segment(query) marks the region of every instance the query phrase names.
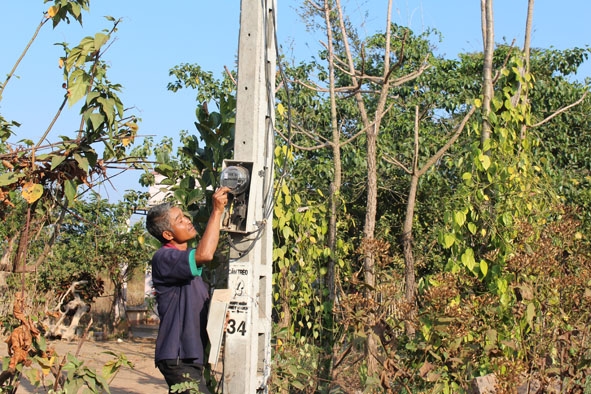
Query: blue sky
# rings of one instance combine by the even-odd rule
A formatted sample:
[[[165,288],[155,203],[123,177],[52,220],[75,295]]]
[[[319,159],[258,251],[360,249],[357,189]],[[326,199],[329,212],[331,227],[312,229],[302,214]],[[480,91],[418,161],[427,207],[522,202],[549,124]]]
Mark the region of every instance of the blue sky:
[[[123,19],[116,34],[116,40],[104,58],[111,64],[110,81],[123,84],[122,100],[141,118],[140,135],[153,135],[156,141],[163,136],[176,136],[179,130],[194,130],[195,93],[191,91],[171,92],[166,90],[169,69],[181,63],[195,63],[221,77],[224,67],[235,68],[239,29],[240,2],[225,0],[212,1],[174,0],[153,3],[143,0],[91,0],[90,13],[84,13],[84,27],[75,24],[59,26],[53,31],[49,23],[44,27],[17,72],[18,77],[10,81],[0,102],[0,112],[7,120],[16,120],[22,124],[12,142],[27,138],[37,141],[43,133],[56,111],[63,96],[61,70],[57,67],[62,48],[52,45],[57,42],[67,42],[73,47],[81,38],[112,26],[103,16],[108,15]],[[393,21],[421,32],[428,28],[437,28],[443,35],[443,42],[438,44],[438,53],[454,58],[459,52],[481,51],[480,2],[476,0],[394,0]],[[566,0],[561,2],[538,1],[535,8],[532,46],[563,49],[591,45],[591,28],[588,19],[591,14],[591,2],[584,0]],[[48,6],[41,0],[1,1],[3,18],[0,28],[0,73],[7,74],[27,43]],[[319,37],[308,33],[295,12],[300,0],[277,0],[279,42],[288,58],[292,56],[299,62],[317,54]],[[497,42],[516,40],[516,45],[522,47],[527,0],[495,0],[495,36]],[[358,21],[364,21],[360,28],[360,34],[370,35],[384,28],[387,0],[342,0],[348,13]],[[127,174],[116,178],[115,185],[101,188],[102,194],[115,201],[128,189],[141,189],[136,182],[137,174]],[[55,141],[57,135],[72,135],[80,121],[74,108],[57,123],[49,139]],[[591,61],[581,69],[580,79],[591,75]]]

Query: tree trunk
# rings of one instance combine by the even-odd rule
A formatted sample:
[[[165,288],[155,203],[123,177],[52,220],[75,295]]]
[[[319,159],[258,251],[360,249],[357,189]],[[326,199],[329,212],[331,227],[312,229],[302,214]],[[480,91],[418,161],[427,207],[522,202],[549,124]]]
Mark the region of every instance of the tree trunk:
[[[386,102],[391,84],[390,77],[392,75],[390,66],[391,22],[392,0],[389,0],[386,18],[386,38],[384,48],[384,66],[378,103],[374,113],[373,124],[370,120],[363,96],[358,88],[354,95],[360,114],[363,126],[366,130],[367,164],[367,196],[366,211],[363,235],[366,242],[374,240],[377,212],[377,179],[378,175],[377,166],[377,137],[380,129],[381,121],[385,113]],[[366,288],[366,297],[375,299],[376,278],[374,249],[370,247],[365,250],[363,269]],[[352,78],[353,86],[359,86],[359,81],[355,75],[358,75],[353,59],[348,40],[348,35],[340,0],[336,0],[336,6],[339,16],[339,26],[343,39],[343,44],[347,58],[347,62],[350,74]],[[374,376],[378,371],[378,339],[370,329],[366,346],[367,354],[366,360],[368,376]]]
[[[483,121],[481,135],[481,149],[485,149],[485,142],[490,138],[491,132],[491,125],[489,121],[489,117],[491,110],[491,102],[494,94],[493,89],[492,71],[493,65],[494,43],[494,29],[493,6],[493,0],[481,0],[481,11],[482,27],[484,51],[483,78],[483,91],[482,114]]]
[[[403,253],[405,264],[405,295],[406,301],[410,307],[410,315],[406,318],[405,325],[405,330],[408,337],[414,337],[415,333],[414,322],[417,314],[416,307],[416,291],[415,262],[413,252],[413,223],[419,177],[416,172],[411,175],[411,182],[410,184],[405,216],[402,232],[402,241]]]
[[[54,245],[59,235],[63,221],[67,212],[68,200],[64,198],[62,208],[58,220],[54,223],[53,228],[53,232],[51,238],[45,243],[43,251],[39,256],[34,264],[35,270],[45,261],[47,256],[51,253],[53,245]]]
[[[327,285],[329,292],[329,300],[332,306],[336,300],[335,277],[335,273],[337,256],[336,251],[337,217],[339,197],[342,179],[341,157],[340,144],[340,134],[338,126],[335,84],[334,50],[330,16],[330,2],[325,0],[324,5],[324,16],[327,29],[328,56],[329,76],[329,89],[331,120],[332,142],[333,159],[334,167],[333,181],[330,186],[330,212],[328,234],[328,246],[331,252],[327,275]]]
[[[531,33],[533,22],[534,4],[534,0],[528,0],[528,8],[526,20],[526,26],[524,40],[524,45],[523,49],[525,60],[525,67],[527,72],[529,72],[530,54],[531,37]]]
[[[373,126],[367,134],[367,174],[368,178],[367,185],[367,199],[364,229],[364,240],[369,241],[375,239],[375,230],[377,210],[377,142],[377,126]],[[375,276],[375,262],[374,249],[370,247],[365,249],[364,266],[364,281],[367,286],[367,298],[375,298],[376,277]],[[370,333],[367,338],[367,370],[368,376],[374,375],[378,370],[378,364],[377,357],[378,353],[376,336]]]
[[[333,167],[333,179],[330,185],[330,206],[328,234],[328,246],[331,252],[328,264],[326,283],[329,293],[329,300],[331,311],[331,316],[330,327],[333,327],[334,317],[334,306],[337,301],[336,290],[336,262],[338,258],[336,245],[337,243],[337,224],[339,204],[339,198],[342,179],[340,140],[340,132],[338,128],[338,120],[335,85],[335,75],[333,33],[331,27],[331,15],[330,1],[325,0],[323,9],[327,35],[329,83],[330,112],[332,139]],[[326,374],[332,382],[336,378],[334,366],[342,344],[335,339],[331,345],[332,349],[332,358],[327,368]]]
[[[366,134],[367,138],[367,198],[365,219],[363,235],[365,240],[369,241],[375,239],[375,230],[377,210],[377,133],[376,126],[370,128]],[[364,274],[365,282],[372,290],[376,285],[375,274],[374,258],[372,249],[368,248],[367,253],[364,259]]]
[[[526,19],[526,25],[523,50],[525,63],[524,65],[524,69],[521,70],[521,74],[524,75],[530,71],[530,55],[531,33],[533,21],[534,4],[534,0],[528,0],[528,9]],[[527,128],[528,125],[524,122],[521,128],[520,134],[520,138],[523,140],[526,136]],[[524,101],[528,102],[528,92],[526,88],[523,93],[524,97]],[[520,83],[519,90],[520,95],[524,85]]]
[[[7,271],[13,268],[10,262],[14,251],[14,248],[20,236],[21,235],[17,233],[8,239],[8,243],[0,260],[0,271]]]
[[[413,221],[419,182],[420,177],[424,175],[443,155],[455,142],[459,137],[475,110],[474,105],[466,114],[453,134],[449,138],[447,142],[432,156],[427,160],[422,168],[419,168],[419,149],[420,145],[419,132],[420,128],[419,121],[419,109],[417,105],[415,109],[414,140],[414,148],[412,168],[406,171],[411,176],[404,223],[402,230],[402,245],[405,264],[405,298],[407,302],[411,307],[411,311],[405,323],[405,331],[409,337],[414,336],[415,332],[413,322],[417,314],[416,297],[416,288],[415,265],[413,250]],[[395,161],[393,163],[405,168],[399,162]]]
[[[30,234],[31,230],[31,219],[36,207],[37,202],[35,202],[30,206],[28,208],[25,217],[25,227],[20,236],[18,245],[15,257],[13,263],[13,273],[26,273],[26,262],[28,254],[28,250]],[[24,289],[24,282],[23,287]]]

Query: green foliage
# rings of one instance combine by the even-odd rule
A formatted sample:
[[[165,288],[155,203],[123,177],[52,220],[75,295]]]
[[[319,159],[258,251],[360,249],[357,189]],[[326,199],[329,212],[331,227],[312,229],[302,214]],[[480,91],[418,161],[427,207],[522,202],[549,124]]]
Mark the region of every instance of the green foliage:
[[[183,87],[198,89],[198,98],[203,103],[197,107],[195,127],[198,134],[190,134],[185,131],[180,132],[180,146],[174,156],[174,145],[172,139],[166,137],[154,148],[157,164],[153,170],[165,177],[162,183],[163,189],[173,191],[173,197],[183,208],[193,216],[195,227],[203,231],[209,217],[210,208],[207,204],[207,198],[219,183],[219,178],[224,160],[231,158],[234,144],[234,130],[236,103],[235,98],[230,92],[227,78],[221,81],[213,80],[211,73],[203,72],[199,66],[185,64],[172,69],[170,73],[178,78],[176,82],[169,85],[169,89],[175,91]],[[154,183],[153,173],[147,172],[142,177],[141,182],[145,185]],[[220,111],[210,111],[208,102],[213,102]]]
[[[430,388],[438,392],[446,387],[453,392],[465,392],[474,377],[495,373],[502,389],[511,390],[524,383],[524,376],[544,382],[557,376],[573,390],[584,388],[590,343],[587,336],[590,315],[582,307],[588,294],[591,275],[591,267],[585,256],[589,247],[583,240],[579,230],[580,223],[571,212],[564,212],[544,226],[541,234],[531,225],[524,222],[516,224],[518,232],[514,254],[503,267],[501,275],[508,280],[507,293],[486,292],[479,279],[466,270],[455,273],[440,273],[425,279],[419,289],[419,301],[422,307],[419,321],[420,333],[415,339],[403,341],[396,356],[404,366],[392,386],[394,390],[400,384],[411,384],[415,387]],[[509,295],[509,307],[503,298]],[[419,376],[413,376],[412,370],[419,371]],[[393,369],[389,374],[396,375]]]
[[[89,0],[54,0],[52,5],[49,10],[47,16],[52,19],[54,28],[63,21],[69,24],[70,22],[70,17],[77,21],[78,23],[82,24],[82,11],[88,11],[90,2]],[[51,0],[44,0],[44,4],[53,1]]]
[[[526,102],[515,102],[515,97],[519,97],[517,90],[519,86],[530,86],[531,76],[520,72],[521,60],[517,57],[512,59],[502,73],[492,104],[492,112],[489,121],[493,128],[493,136],[482,146],[474,142],[466,155],[457,161],[458,170],[467,167],[461,176],[462,182],[455,193],[460,204],[452,211],[445,212],[445,220],[449,227],[439,235],[440,243],[452,253],[446,269],[456,273],[464,268],[500,292],[506,292],[505,281],[500,273],[501,267],[512,252],[515,236],[514,224],[524,218],[534,221],[544,216],[553,197],[548,190],[540,167],[533,163],[531,147],[540,143],[532,132],[524,135],[521,128],[531,124],[530,108]]]
[[[0,133],[2,160],[2,176],[0,180],[1,251],[3,270],[11,273],[4,288],[7,305],[13,305],[13,293],[27,294],[29,325],[42,320],[40,311],[57,302],[52,297],[61,297],[73,281],[83,280],[87,284],[77,289],[88,303],[103,292],[102,277],[106,272],[119,292],[128,273],[147,260],[147,249],[142,245],[143,229],[139,226],[128,229],[127,221],[132,213],[126,205],[110,205],[94,196],[87,200],[82,199],[83,192],[108,179],[107,170],[109,164],[126,162],[138,129],[136,118],[125,113],[123,104],[118,96],[122,86],[109,80],[107,60],[103,58],[119,22],[107,16],[113,27],[85,38],[72,48],[67,42],[59,44],[65,51],[60,59],[64,80],[64,96],[56,98],[57,113],[38,142],[24,138],[16,144],[6,142],[19,122],[0,117]],[[55,356],[46,354],[46,349],[39,349],[32,360],[41,366],[42,376],[36,370],[24,369],[29,360],[18,360],[16,380],[25,372],[35,384],[43,383],[48,367],[55,379],[54,391],[75,392],[82,387],[93,392],[108,392],[108,380],[124,365],[131,364],[122,356],[106,365],[102,375],[90,370],[70,355],[64,365],[57,365]],[[71,19],[82,24],[82,11],[88,10],[89,0],[55,0],[38,28],[52,19],[54,28],[62,22],[69,23]],[[74,130],[74,134],[60,136],[56,141],[50,141],[55,123],[68,103],[72,105],[82,100],[81,121],[68,131]],[[3,313],[4,330],[29,328],[21,318]],[[27,54],[28,45],[0,88],[0,98],[21,59]],[[70,301],[65,296],[57,304]],[[62,380],[61,371],[66,372]]]
[[[199,382],[190,379],[190,374],[184,374],[183,377],[188,380],[186,381],[172,385],[170,391],[173,393],[183,393],[187,392],[188,393],[197,394],[201,393],[199,386]]]
[[[590,87],[570,80],[580,64],[589,57],[589,49],[574,48],[570,50],[560,51],[552,49],[541,51],[535,51],[532,55],[536,61],[532,66],[537,76],[532,94],[532,106],[536,111],[535,122],[542,122],[555,111],[571,103],[576,103],[583,97],[582,102],[539,126],[534,131],[544,143],[533,148],[537,162],[549,176],[554,188],[567,203],[582,208],[577,213],[581,218],[584,233],[588,233],[591,225],[591,212],[588,208],[591,204],[589,189],[591,166],[591,136],[588,132],[591,128],[591,99],[585,95]],[[562,64],[561,68],[565,73],[557,71],[557,64]]]
[[[36,388],[43,387],[47,392],[58,394],[77,393],[81,391],[87,393],[110,393],[109,382],[111,382],[122,368],[133,368],[133,365],[124,354],[117,354],[109,351],[104,353],[113,356],[112,360],[106,362],[101,371],[96,371],[89,368],[75,356],[69,353],[61,357],[50,347],[42,336],[37,336],[32,343],[32,347],[27,354],[27,362],[17,365],[16,372],[12,380],[4,383],[0,388],[0,392],[15,392],[14,379],[20,379],[21,373]],[[7,356],[2,363],[4,373],[8,373],[9,359]]]
[[[79,186],[83,184],[90,187],[89,178],[106,176],[104,164],[108,162],[116,162],[126,159],[126,154],[137,133],[138,128],[135,117],[124,115],[124,107],[118,96],[121,86],[110,82],[107,75],[108,64],[102,59],[103,52],[110,42],[112,33],[116,31],[119,21],[109,18],[113,23],[112,29],[82,39],[78,45],[71,49],[67,43],[58,44],[64,48],[64,56],[59,59],[64,72],[64,88],[66,92],[64,99],[71,105],[84,98],[85,102],[81,109],[81,116],[86,128],[78,131],[78,136],[61,136],[61,142],[46,145],[45,138],[53,125],[52,123],[43,137],[36,145],[33,141],[20,141],[27,145],[27,149],[19,149],[18,153],[12,149],[4,156],[3,165],[8,169],[0,183],[2,194],[3,209],[7,206],[11,200],[9,192],[21,190],[26,201],[31,204],[43,197],[59,199],[63,198],[70,203],[77,197]],[[88,1],[63,1],[55,2],[48,12],[55,25],[63,20],[69,21],[70,16],[81,22],[81,9],[88,9]],[[8,137],[11,125],[17,125],[15,121],[9,122],[2,119],[3,136]],[[97,145],[104,145],[102,160],[99,160]],[[43,142],[45,152],[41,154],[37,151]]]
[[[551,255],[547,244],[535,244],[554,223],[557,197],[551,185],[560,179],[550,179],[552,164],[545,137],[531,126],[585,90],[562,80],[556,86],[550,77],[534,73],[542,63],[534,61],[531,74],[521,72],[524,63],[519,54],[501,46],[495,55],[495,65],[502,69],[495,90],[490,121],[493,126],[492,138],[482,146],[477,142],[482,118],[472,124],[445,157],[422,179],[413,229],[417,235],[414,246],[419,272],[419,319],[408,320],[410,306],[404,303],[403,267],[398,238],[407,187],[404,171],[381,160],[377,229],[387,242],[360,244],[359,226],[364,220],[366,180],[364,138],[353,139],[341,148],[345,186],[339,196],[345,209],[339,214],[337,281],[344,294],[337,308],[327,303],[326,269],[331,253],[326,247],[327,198],[334,169],[330,150],[317,148],[331,138],[329,103],[324,93],[305,88],[303,84],[291,84],[289,91],[278,91],[277,129],[281,134],[275,156],[278,182],[276,186],[273,227],[275,345],[272,386],[278,390],[327,392],[345,387],[339,379],[344,375],[366,390],[385,388],[393,391],[464,392],[474,377],[495,372],[504,387],[516,387],[520,371],[542,379],[558,374],[573,387],[583,387],[584,375],[566,367],[567,363],[582,366],[589,348],[583,328],[588,322],[578,303],[570,306],[573,316],[558,308],[563,303],[555,277],[575,278],[555,270],[551,275],[515,274],[515,259],[539,246],[538,257]],[[428,157],[445,142],[471,102],[479,103],[482,54],[464,54],[457,60],[430,58],[431,68],[415,82],[397,87],[396,93],[405,99],[393,102],[392,116],[384,118],[379,152],[406,164],[413,160],[413,106],[421,107],[421,157]],[[216,184],[221,162],[232,153],[224,149],[232,143],[234,101],[219,81],[195,66],[181,65],[170,72],[178,80],[170,85],[171,91],[186,87],[198,88],[197,135],[181,134],[182,146],[174,158],[172,140],[165,140],[155,150],[161,172],[175,191],[174,198],[194,211],[205,196],[194,190]],[[379,354],[383,360],[381,380],[368,376],[364,362],[341,362],[334,371],[337,381],[325,384],[322,379],[335,351],[363,358],[363,339],[376,334]],[[396,72],[402,75],[425,59],[430,49],[425,36],[416,37],[408,30],[395,26],[395,32],[410,48],[409,56]],[[356,273],[366,252],[369,247],[380,260],[376,273],[378,301],[365,298],[362,277]],[[314,61],[285,69],[289,78],[310,83],[327,80],[324,66]],[[358,111],[350,99],[338,100],[341,132],[348,138],[359,133]],[[380,75],[383,34],[367,40],[364,69],[372,75]],[[561,232],[552,232],[551,239],[573,255],[584,256],[583,240],[575,252]],[[582,279],[564,290],[574,299],[587,292]],[[586,266],[574,258],[569,266],[580,278],[587,278]],[[581,112],[557,126],[566,128],[588,119]],[[575,65],[585,57],[584,52],[564,53],[566,61]],[[541,97],[550,100],[555,91],[565,99],[540,108]],[[404,337],[404,324],[416,324],[416,338]],[[538,368],[545,353],[553,358],[550,371]],[[394,43],[392,61],[396,61],[401,42]],[[206,109],[211,100],[218,104],[219,113]],[[342,87],[350,83],[348,75],[338,76]],[[545,328],[564,333],[566,337],[553,336]],[[585,163],[583,151],[577,150],[578,163]],[[576,68],[563,64],[559,69],[567,73]],[[539,297],[523,298],[530,288]],[[301,130],[315,130],[313,138]],[[575,326],[572,321],[579,312],[580,319]],[[367,81],[367,91],[377,88]],[[574,133],[568,144],[576,145]],[[296,118],[299,127],[289,127]],[[586,201],[580,192],[577,202]],[[560,163],[569,162],[566,153]],[[376,104],[368,97],[368,106]]]
[[[279,176],[276,186],[273,226],[274,236],[273,263],[274,267],[273,282],[274,288],[273,297],[275,313],[278,319],[275,331],[278,344],[274,356],[274,375],[273,384],[278,390],[290,388],[304,391],[324,384],[319,378],[323,364],[330,361],[329,353],[337,333],[330,329],[333,323],[332,310],[325,281],[331,250],[326,246],[327,228],[327,208],[324,202],[326,198],[319,189],[315,194],[298,192],[298,180],[288,176]],[[340,239],[337,243],[337,271],[350,272],[350,267],[346,261],[352,247],[351,240]],[[284,169],[291,166],[294,159],[292,152],[286,145],[275,148],[275,167]]]
[[[47,273],[52,280],[60,279],[65,275],[69,275],[80,272],[99,272],[111,265],[113,270],[117,270],[117,266],[131,265],[136,266],[145,262],[149,253],[142,248],[142,239],[144,231],[141,227],[141,223],[137,223],[130,227],[127,222],[130,218],[131,214],[122,203],[113,204],[96,196],[89,201],[79,201],[72,208],[71,214],[65,216],[59,238],[48,261]]]
[[[322,358],[322,351],[321,347],[312,343],[314,342],[311,338],[301,337],[296,341],[292,340],[292,335],[288,333],[289,329],[281,329],[275,331],[274,335],[277,345],[274,352],[273,361],[273,379],[271,383],[274,392],[309,392],[314,390],[318,386],[319,362]]]
[[[514,48],[498,47],[494,64],[500,70],[489,120],[493,127],[492,137],[482,145],[477,141],[482,119],[472,123],[448,154],[421,181],[413,230],[419,277],[419,319],[410,320],[402,286],[404,271],[398,243],[408,187],[405,171],[386,160],[379,160],[377,232],[383,240],[362,243],[360,228],[365,219],[367,180],[364,141],[358,108],[348,95],[337,100],[340,133],[349,143],[341,147],[344,186],[338,196],[342,204],[337,223],[337,284],[342,292],[338,306],[329,305],[325,280],[331,252],[326,246],[328,201],[335,160],[325,144],[331,140],[330,104],[326,93],[305,87],[328,79],[326,67],[316,60],[286,68],[288,79],[304,82],[278,92],[276,131],[282,134],[275,152],[276,183],[273,229],[275,347],[272,384],[274,389],[296,392],[346,392],[350,388],[404,392],[464,392],[474,377],[495,372],[505,388],[515,388],[520,372],[545,381],[558,376],[573,392],[588,386],[589,316],[583,307],[589,296],[588,223],[571,220],[589,218],[589,162],[588,145],[589,101],[551,122],[532,127],[558,109],[578,99],[588,89],[567,79],[585,59],[589,50],[533,50],[531,73],[522,73],[523,60]],[[154,146],[148,141],[136,151],[157,158],[156,172],[166,177],[163,186],[170,186],[175,200],[194,216],[196,227],[203,226],[208,216],[208,187],[216,187],[223,161],[231,157],[234,140],[235,97],[230,77],[219,81],[196,65],[181,64],[170,71],[172,92],[187,87],[197,90],[196,133],[180,132],[180,142],[167,137]],[[414,82],[396,86],[387,102],[391,112],[384,118],[379,136],[379,154],[409,166],[414,156],[414,105],[421,109],[420,157],[429,157],[443,144],[471,102],[480,102],[482,53],[471,53],[454,60],[429,57],[430,68]],[[105,132],[123,142],[133,138],[133,123],[126,126],[116,94],[120,86],[104,79],[84,103],[85,138]],[[393,26],[392,77],[401,76],[418,67],[430,53],[429,33],[419,36],[402,26]],[[64,76],[71,89],[70,100],[75,100],[90,82],[86,60],[95,61],[92,50],[103,47],[108,34],[98,33],[66,53]],[[74,247],[78,237],[104,255],[112,255],[118,243],[112,238],[99,247],[95,237],[102,232],[70,221],[61,237],[69,242],[53,252],[65,262],[91,249]],[[99,161],[93,150],[65,137],[57,153],[45,158],[52,171],[72,166],[88,172]],[[370,76],[382,75],[385,36],[379,33],[365,41],[354,35],[355,63]],[[378,355],[383,362],[380,379],[367,375],[363,344],[369,335],[378,337]],[[375,299],[364,297],[362,261],[368,250],[377,256]],[[359,87],[369,109],[375,109],[376,80],[366,78]],[[73,200],[79,183],[74,179],[64,181],[62,194]],[[140,245],[140,234],[132,231],[130,237],[119,235],[127,250]],[[558,193],[567,204],[584,208],[563,214],[556,204]],[[4,187],[20,181],[22,170],[0,178]],[[409,339],[403,335],[404,324],[416,324],[417,336]],[[337,72],[338,87],[350,86],[350,75]],[[96,257],[77,263],[100,266],[104,261]],[[142,185],[154,184],[153,173],[145,172]],[[112,145],[106,154],[116,156],[123,151]],[[190,381],[174,390],[197,389]],[[323,382],[326,376],[337,377],[334,382]],[[130,200],[139,201],[146,196],[135,195]]]
[[[492,136],[482,146],[478,143],[466,144],[466,154],[456,157],[449,169],[457,168],[461,175],[454,187],[456,204],[443,215],[446,225],[439,234],[439,242],[450,253],[446,271],[430,275],[421,280],[419,302],[421,306],[417,338],[404,342],[402,359],[415,360],[406,363],[398,383],[424,389],[429,387],[437,392],[465,392],[474,377],[494,372],[504,388],[513,389],[523,382],[523,376],[544,381],[560,370],[562,380],[578,388],[583,375],[556,366],[548,368],[548,363],[540,361],[550,354],[556,354],[557,340],[549,338],[551,332],[569,332],[568,353],[581,359],[588,345],[578,334],[581,326],[572,334],[573,327],[567,322],[574,317],[586,322],[588,316],[580,314],[578,305],[566,306],[563,298],[556,299],[556,289],[561,288],[560,294],[582,294],[587,291],[576,283],[587,283],[588,268],[576,260],[584,255],[580,250],[572,256],[576,274],[581,280],[565,279],[565,273],[553,271],[553,256],[565,256],[563,246],[572,253],[571,240],[578,238],[562,226],[563,216],[553,217],[550,212],[556,212],[556,195],[549,186],[547,173],[536,162],[535,154],[543,150],[539,134],[527,130],[533,123],[532,109],[540,110],[524,100],[525,94],[540,84],[532,75],[520,71],[523,65],[519,56],[513,55],[502,70],[492,103],[493,112],[488,120],[493,126]],[[524,281],[517,280],[515,262],[520,260],[519,271],[528,271],[532,267],[544,267],[544,273],[519,275]],[[570,272],[562,258],[555,266]],[[421,379],[410,378],[412,369],[419,370]],[[545,319],[556,314],[562,316],[551,323]],[[524,264],[522,250],[529,256]],[[548,312],[559,305],[559,311]],[[564,363],[576,363],[572,358]],[[479,128],[475,124],[472,129],[477,132]],[[559,225],[560,231],[551,230]],[[579,226],[570,224],[571,229]]]
[[[110,393],[106,379],[83,365],[83,363],[71,355],[67,354],[67,363],[62,368],[66,373],[67,378],[63,388],[64,392],[77,392],[82,387],[87,386],[91,392],[99,392],[104,391]]]
[[[14,133],[12,129],[14,127],[19,127],[20,125],[18,122],[14,121],[7,121],[4,117],[0,115],[0,143],[5,143],[5,141],[9,139]],[[4,147],[2,147],[0,151],[0,153],[4,153]]]
[[[289,292],[274,292],[275,304],[279,306],[279,318],[283,319],[285,313],[292,315],[290,334],[295,335],[296,325],[310,333],[315,339],[319,339],[326,311],[326,289],[323,288],[321,280],[326,274],[326,260],[330,255],[330,250],[324,246],[327,228],[326,217],[326,207],[313,200],[302,200],[301,196],[290,191],[288,180],[284,179],[279,185],[275,200],[273,225],[275,236],[273,259],[275,268],[274,283]],[[276,149],[276,157],[280,160],[289,160],[290,154],[286,146]],[[318,198],[324,198],[320,192]]]
[[[231,78],[225,77],[221,80],[216,80],[211,72],[203,71],[199,65],[195,64],[188,64],[184,63],[174,67],[169,71],[169,75],[176,78],[174,81],[168,84],[168,90],[175,92],[183,88],[191,88],[197,91],[196,101],[199,103],[214,101],[221,107],[221,103],[231,101],[235,96],[235,85]],[[220,108],[222,114],[227,112]]]
[[[115,321],[115,303],[122,298],[123,284],[129,281],[138,267],[145,267],[154,250],[144,243],[145,231],[142,222],[137,222],[130,226],[129,222],[131,215],[130,207],[123,203],[113,204],[95,195],[88,201],[78,201],[63,218],[62,229],[50,255],[45,257],[44,264],[37,269],[37,284],[39,301],[44,302],[48,296],[59,297],[74,281],[86,280],[87,284],[83,285],[80,290],[85,302],[91,303],[94,298],[102,294],[103,288],[103,277],[112,282],[115,291],[111,313],[110,325]],[[39,245],[37,250],[42,250],[45,239],[40,239],[31,246]]]
[[[118,355],[112,352],[106,352],[114,357],[111,361],[107,362],[100,373],[89,368],[81,361],[74,356],[68,353],[65,357],[63,365],[56,364],[60,357],[54,354],[50,356],[37,356],[32,359],[42,369],[40,370],[31,368],[26,370],[25,374],[29,380],[36,388],[43,384],[54,388],[50,392],[57,394],[77,393],[83,388],[84,392],[93,393],[110,393],[109,383],[116,375],[122,367],[126,367],[133,368],[133,364],[122,354]],[[64,371],[63,379],[56,379],[54,375],[54,382],[46,380],[41,374],[47,375],[51,371]]]
[[[473,378],[495,372],[504,388],[515,388],[526,375],[546,383],[560,371],[561,380],[578,389],[584,386],[584,373],[565,366],[585,359],[589,348],[583,327],[588,321],[579,304],[568,306],[573,315],[554,308],[564,303],[560,289],[577,301],[586,293],[587,270],[584,250],[587,222],[577,224],[580,243],[575,253],[565,240],[571,237],[566,231],[549,231],[566,217],[557,215],[560,198],[580,208],[589,205],[588,182],[588,100],[549,122],[536,125],[558,109],[578,100],[587,89],[566,79],[586,58],[587,50],[557,51],[533,50],[530,74],[522,71],[524,61],[516,49],[500,46],[495,54],[494,65],[500,70],[489,120],[493,127],[492,137],[481,146],[478,141],[482,118],[472,122],[449,153],[421,180],[413,229],[419,274],[419,320],[408,320],[403,290],[386,284],[402,282],[397,242],[407,187],[403,171],[382,160],[380,167],[377,232],[393,243],[393,255],[377,274],[377,290],[384,305],[369,305],[355,272],[364,254],[344,254],[343,267],[339,274],[346,300],[340,300],[336,323],[348,336],[320,332],[319,337],[336,339],[334,349],[350,349],[344,344],[358,344],[364,336],[380,333],[378,350],[384,361],[380,383],[365,375],[363,364],[351,365],[341,364],[335,374],[353,375],[366,387],[383,385],[394,392],[465,392]],[[300,233],[315,238],[314,223],[297,219],[287,202],[278,197],[274,226],[276,248],[274,252],[277,317],[276,385],[284,389],[324,391],[324,387],[302,367],[307,363],[320,373],[323,357],[318,364],[310,362],[321,345],[314,342],[308,326],[306,301],[312,291],[300,284],[298,276],[307,277],[313,270],[310,260],[315,259],[322,268],[325,256]],[[399,86],[396,92],[405,98],[394,105],[393,116],[384,118],[379,147],[381,153],[409,166],[413,157],[414,105],[421,106],[420,154],[426,158],[441,146],[466,111],[468,103],[480,104],[482,53],[462,54],[459,60],[430,58],[431,67],[415,83]],[[290,142],[307,149],[294,152],[294,161],[275,165],[288,180],[282,194],[309,208],[327,209],[326,203],[310,204],[318,193],[327,191],[332,174],[330,154],[325,149],[311,150],[312,146],[330,138],[327,96],[295,84],[287,96],[279,91],[278,128]],[[339,237],[347,236],[348,246],[359,240],[358,224],[364,221],[365,156],[362,138],[342,148],[344,186],[341,196],[348,210],[339,220]],[[536,254],[539,266],[555,253],[545,245],[537,245],[546,231],[556,245],[564,245],[563,255],[574,260],[564,269],[581,277],[577,283],[558,285],[558,278],[576,279],[556,270],[517,278],[513,264],[523,251]],[[325,82],[326,73],[321,64],[314,61],[285,70],[291,79],[313,85],[313,77]],[[346,136],[353,136],[360,125],[354,108],[345,99],[338,100],[339,126]],[[360,61],[366,73],[379,76],[381,36],[375,36]],[[429,50],[402,28],[394,30],[412,48],[408,68]],[[405,324],[416,324],[417,338],[405,338],[401,331]],[[564,355],[550,369],[544,358],[548,355]],[[589,216],[583,208],[568,214],[581,220]],[[522,291],[535,288],[538,295],[524,301]],[[289,134],[289,123],[298,120],[298,126]],[[303,265],[294,264],[300,253],[305,257]],[[350,83],[349,76],[341,76],[343,87]],[[300,130],[314,130],[317,140]],[[565,324],[577,316],[581,325]],[[357,356],[363,349],[352,347],[351,354]],[[567,333],[559,341],[553,332]],[[338,376],[332,388],[341,383]]]

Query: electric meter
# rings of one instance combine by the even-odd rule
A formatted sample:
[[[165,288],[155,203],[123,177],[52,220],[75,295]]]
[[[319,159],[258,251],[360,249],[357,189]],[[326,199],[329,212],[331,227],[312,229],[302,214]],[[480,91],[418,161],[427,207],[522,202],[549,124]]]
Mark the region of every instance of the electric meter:
[[[249,184],[249,173],[247,169],[243,167],[239,166],[229,166],[224,169],[221,173],[221,177],[220,182],[221,186],[230,188],[230,192],[235,195],[245,192]]]

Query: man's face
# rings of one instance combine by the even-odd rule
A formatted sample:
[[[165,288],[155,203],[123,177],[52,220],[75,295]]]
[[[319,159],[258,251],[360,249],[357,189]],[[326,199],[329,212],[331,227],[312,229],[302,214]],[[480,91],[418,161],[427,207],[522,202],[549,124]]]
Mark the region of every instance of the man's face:
[[[170,236],[169,240],[173,241],[176,243],[184,243],[194,238],[197,234],[197,233],[191,221],[191,219],[186,216],[181,209],[177,207],[172,207],[169,213],[170,229],[166,235]]]

